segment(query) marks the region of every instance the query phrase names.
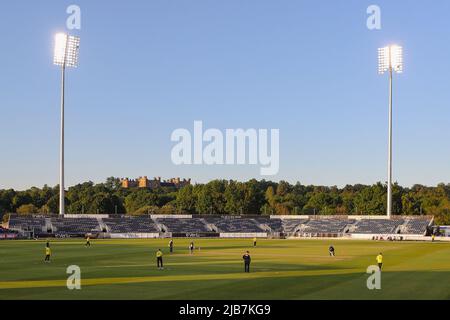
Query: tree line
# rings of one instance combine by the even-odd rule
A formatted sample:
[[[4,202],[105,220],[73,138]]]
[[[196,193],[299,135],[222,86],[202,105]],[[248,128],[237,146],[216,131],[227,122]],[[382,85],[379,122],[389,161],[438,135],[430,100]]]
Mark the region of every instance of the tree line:
[[[386,211],[387,185],[379,182],[373,185],[348,185],[342,188],[324,186],[302,185],[301,183],[291,184],[285,181],[275,182],[254,179],[244,182],[221,180],[214,180],[204,184],[189,185],[179,189],[172,187],[163,187],[151,190],[137,188],[123,189],[119,178],[110,177],[103,183],[86,182],[70,187],[66,193],[66,213],[71,214],[175,214],[184,213],[188,214],[259,215],[336,215],[383,215]],[[408,188],[395,184],[393,188],[393,213],[399,215],[434,215],[440,224],[450,224],[450,184],[440,184],[434,187],[418,185]],[[42,188],[33,187],[23,191],[8,189],[0,190],[0,216],[7,213],[30,214],[49,214],[59,212],[59,186],[51,187],[46,185]]]

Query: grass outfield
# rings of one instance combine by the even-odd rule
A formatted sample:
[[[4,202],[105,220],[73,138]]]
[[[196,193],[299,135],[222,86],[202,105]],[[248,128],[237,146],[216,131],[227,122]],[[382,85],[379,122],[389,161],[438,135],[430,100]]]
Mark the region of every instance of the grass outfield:
[[[251,240],[194,239],[196,245],[202,248],[190,256],[187,249],[190,239],[175,239],[175,254],[168,255],[168,239],[144,240],[93,240],[91,248],[84,248],[84,240],[51,240],[52,262],[48,264],[43,263],[45,241],[0,241],[0,299],[450,299],[450,243],[379,242],[334,240],[337,256],[333,258],[328,256],[328,246],[332,243],[327,240],[259,240],[257,248],[251,248]],[[365,283],[369,275],[364,272],[369,265],[375,264],[375,257],[381,251],[384,255],[384,267],[381,290],[368,290]],[[77,265],[81,267],[82,290],[67,290],[66,285],[66,268],[70,265]],[[252,257],[251,274],[243,273],[242,255],[248,248]],[[165,271],[156,269],[155,252],[158,247],[164,250]]]

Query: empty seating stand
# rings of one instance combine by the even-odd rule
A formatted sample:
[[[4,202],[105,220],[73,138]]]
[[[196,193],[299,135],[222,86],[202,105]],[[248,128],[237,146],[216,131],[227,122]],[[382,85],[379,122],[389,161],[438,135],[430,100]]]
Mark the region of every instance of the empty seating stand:
[[[404,223],[404,219],[363,219],[358,221],[355,225],[354,230],[353,228],[352,233],[361,234],[391,234],[396,233],[398,227]]]
[[[260,225],[264,225],[268,227],[269,227],[271,232],[283,232],[283,228],[282,221],[281,219],[270,219],[270,217],[258,217],[253,219]]]
[[[283,232],[289,234],[295,233],[300,227],[301,225],[306,223],[309,220],[307,219],[286,219],[284,220],[278,219],[282,221]]]
[[[108,218],[103,218],[102,221],[108,228],[107,232],[112,233],[156,233],[160,232],[153,220],[148,217],[112,217]]]
[[[213,218],[205,218],[207,222],[216,226],[219,232],[230,233],[260,233],[266,231],[259,227],[258,222],[253,219],[245,218]]]
[[[405,222],[403,227],[402,234],[409,234],[422,235],[426,234],[427,230],[428,227],[432,219],[428,218],[407,218]]]
[[[155,221],[163,225],[167,228],[166,232],[183,233],[197,233],[208,232],[210,231],[202,219],[194,218],[165,218],[161,219],[156,219]]]
[[[29,231],[42,232],[45,226],[46,222],[44,217],[28,216],[24,216],[12,215],[10,216],[9,225],[9,229],[16,230],[25,231]]]
[[[100,226],[97,219],[91,218],[72,218],[56,217],[52,217],[51,220],[52,229],[53,233],[63,235],[84,235],[89,233],[100,232]]]
[[[304,225],[303,232],[306,233],[317,233],[336,234],[343,233],[348,225],[354,223],[354,220],[345,219],[341,219],[326,218],[322,219],[314,219],[310,220]]]
[[[298,235],[310,237],[326,237],[330,236],[337,237],[346,234],[378,235],[389,234],[425,235],[433,217],[396,216],[391,219],[370,217],[356,220],[346,216],[311,217],[273,218],[266,216],[199,216],[190,218],[186,217],[170,217],[164,216],[160,218],[147,216],[92,216],[73,215],[69,217],[55,216],[20,216],[12,213],[9,222],[9,229],[15,230],[24,235],[47,233],[57,236],[83,236],[89,233],[131,234],[144,233],[158,233],[191,234],[179,236],[208,236],[219,233],[232,233],[236,234],[261,233],[277,236],[281,234],[288,235]]]

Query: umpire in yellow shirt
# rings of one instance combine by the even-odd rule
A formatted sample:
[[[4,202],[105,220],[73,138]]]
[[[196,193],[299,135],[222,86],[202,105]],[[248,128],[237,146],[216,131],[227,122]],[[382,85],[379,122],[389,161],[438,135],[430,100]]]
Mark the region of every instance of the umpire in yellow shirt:
[[[162,249],[158,249],[157,253],[156,251],[157,265],[158,269],[163,269],[163,254],[161,250]]]

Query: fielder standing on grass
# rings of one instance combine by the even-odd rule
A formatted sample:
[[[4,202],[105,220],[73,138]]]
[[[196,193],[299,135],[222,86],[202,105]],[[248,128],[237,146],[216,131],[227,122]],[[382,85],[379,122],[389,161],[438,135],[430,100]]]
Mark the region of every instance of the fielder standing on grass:
[[[382,253],[379,253],[379,254],[376,258],[380,272],[382,270],[383,260],[383,258]]]
[[[50,262],[51,255],[51,251],[50,246],[48,240],[45,248],[45,257],[44,261],[46,262]]]
[[[242,258],[243,258],[244,262],[244,271],[247,273],[251,272],[250,271],[250,266],[251,258],[249,254],[249,251],[245,251],[247,252],[244,254]]]
[[[257,239],[255,236],[253,239],[253,245],[255,248],[257,243]]]
[[[161,250],[162,249],[158,249],[156,253],[157,263],[157,268],[161,270],[162,268],[163,270],[163,254]]]
[[[172,238],[169,243],[169,252],[172,253],[173,253],[173,249],[174,245],[173,240]]]
[[[91,246],[90,243],[90,239],[89,234],[86,239],[85,247],[86,245],[86,247],[90,247]]]

